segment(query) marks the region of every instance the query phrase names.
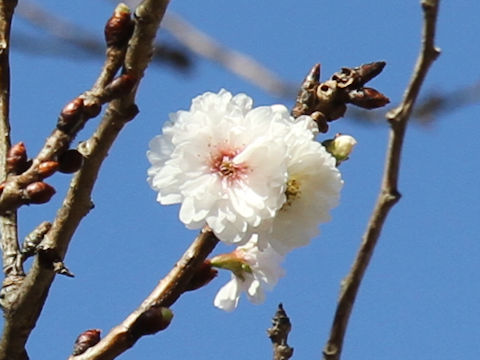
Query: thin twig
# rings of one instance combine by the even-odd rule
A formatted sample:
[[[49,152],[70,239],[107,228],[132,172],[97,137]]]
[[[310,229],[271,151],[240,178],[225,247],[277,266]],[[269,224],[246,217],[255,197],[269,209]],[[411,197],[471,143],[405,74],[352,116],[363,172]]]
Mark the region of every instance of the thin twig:
[[[190,281],[196,270],[203,262],[217,244],[218,240],[210,229],[205,228],[195,240],[175,266],[164,279],[162,279],[152,292],[135,311],[130,314],[123,322],[114,328],[97,344],[88,349],[85,353],[75,356],[72,355],[68,360],[109,360],[113,359],[128,349],[132,347],[140,337],[132,334],[132,328],[145,313],[155,307],[170,307],[181,295],[188,287]]]
[[[340,296],[331,330],[329,339],[323,351],[324,360],[336,360],[340,359],[345,333],[357,293],[389,211],[400,198],[397,187],[401,153],[406,127],[421,86],[431,65],[440,53],[434,45],[435,32],[439,0],[423,0],[421,3],[424,15],[422,46],[410,83],[404,95],[402,103],[396,108],[388,113],[387,117],[391,125],[390,138],[387,153],[387,157],[381,190],[380,194],[365,233],[362,239],[362,243],[351,270],[343,282]]]

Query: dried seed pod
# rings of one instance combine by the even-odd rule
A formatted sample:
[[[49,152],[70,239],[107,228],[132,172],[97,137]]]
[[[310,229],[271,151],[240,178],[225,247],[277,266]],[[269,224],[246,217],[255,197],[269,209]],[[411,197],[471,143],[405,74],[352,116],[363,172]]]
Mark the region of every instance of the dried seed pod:
[[[365,84],[373,78],[377,76],[382,71],[386,64],[385,62],[371,62],[373,63],[364,64],[358,67],[352,68],[342,68],[341,71],[334,74],[331,79],[337,82],[339,87],[344,88],[357,89],[361,88]]]
[[[38,173],[39,175],[42,179],[48,177],[52,175],[57,171],[59,167],[59,163],[55,161],[47,161],[40,163],[38,167]]]
[[[35,182],[28,185],[25,190],[25,194],[27,203],[38,204],[42,204],[48,202],[55,193],[55,189],[50,185],[40,181],[39,182]]]
[[[84,103],[82,98],[77,97],[77,98],[73,100],[64,107],[61,112],[57,122],[57,128],[67,133],[71,132],[75,129],[79,127],[81,119],[82,114],[84,109]]]
[[[190,291],[198,289],[206,285],[217,276],[218,272],[216,269],[212,268],[211,264],[209,260],[205,260],[200,266],[194,274],[185,290],[186,291]]]
[[[27,165],[28,164],[27,159],[27,155],[26,148],[23,142],[19,142],[11,147],[8,152],[6,161],[7,165],[7,173],[19,174],[23,172],[28,168]]]
[[[116,8],[113,15],[107,22],[104,30],[105,38],[107,46],[121,47],[126,45],[132,34],[134,29],[134,24],[131,17],[130,9],[125,4],[121,3]]]
[[[79,170],[83,164],[84,160],[83,156],[80,152],[75,149],[69,149],[63,153],[58,157],[59,166],[58,170],[63,173],[73,173]]]
[[[168,327],[173,317],[173,313],[169,308],[153,306],[147,310],[142,313],[130,327],[130,333],[134,338],[138,338],[144,335],[149,335],[154,334]]]
[[[101,330],[97,329],[89,329],[80,334],[75,341],[72,353],[73,356],[79,355],[85,352],[89,348],[97,344],[100,340],[100,336]]]

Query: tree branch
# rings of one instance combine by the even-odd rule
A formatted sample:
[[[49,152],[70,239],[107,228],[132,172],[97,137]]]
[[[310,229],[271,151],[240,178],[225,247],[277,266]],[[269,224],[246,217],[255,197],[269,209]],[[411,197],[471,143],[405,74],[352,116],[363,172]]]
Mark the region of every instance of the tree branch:
[[[10,110],[10,71],[9,60],[11,27],[13,16],[17,1],[0,1],[0,135],[0,183],[6,179],[8,174],[7,167],[7,157],[11,147],[9,114]],[[0,304],[7,308],[15,299],[17,290],[24,278],[24,272],[21,260],[17,229],[17,214],[16,209],[0,215],[0,226],[3,270],[5,277],[2,286]],[[26,353],[21,356],[25,358]]]
[[[381,191],[365,233],[362,239],[362,243],[350,272],[344,280],[342,284],[340,296],[332,326],[329,339],[323,351],[324,360],[336,360],[340,359],[345,333],[357,293],[389,211],[400,197],[397,187],[401,154],[406,127],[421,86],[431,65],[440,53],[434,45],[435,30],[438,10],[439,0],[423,0],[421,3],[424,15],[422,46],[410,83],[404,95],[402,103],[396,108],[388,113],[387,117],[391,125],[390,138],[387,152],[386,161]]]
[[[200,234],[165,278],[161,280],[152,292],[135,311],[130,314],[123,322],[114,328],[97,344],[89,348],[85,353],[75,356],[71,356],[68,360],[109,360],[113,359],[134,345],[141,336],[155,333],[146,329],[152,324],[147,324],[145,320],[152,309],[163,307],[170,307],[180,297],[182,293],[189,290],[190,281],[199,267],[214,248],[218,242],[218,240],[210,229],[204,228]]]
[[[3,211],[8,210],[10,206],[17,207],[22,204],[22,197],[15,190],[42,176],[39,171],[42,161],[54,159],[61,152],[66,150],[76,134],[90,117],[97,116],[103,103],[112,101],[99,127],[83,150],[87,158],[84,165],[74,178],[62,207],[59,211],[53,224],[38,249],[38,254],[29,272],[18,291],[17,298],[11,309],[6,314],[3,336],[0,342],[0,359],[5,360],[27,359],[25,344],[39,316],[54,277],[53,264],[63,260],[70,240],[81,220],[92,207],[90,197],[100,166],[105,158],[110,147],[123,126],[139,112],[133,102],[134,94],[126,95],[136,90],[136,79],[140,79],[151,55],[151,48],[155,33],[168,1],[158,1],[153,4],[155,12],[149,9],[149,15],[156,14],[156,25],[151,22],[141,22],[146,19],[137,13],[137,29],[129,44],[130,57],[137,60],[128,69],[139,77],[125,74],[112,81],[114,76],[126,55],[122,47],[126,46],[127,37],[124,45],[118,44],[118,28],[114,32],[114,40],[108,38],[107,60],[101,74],[92,89],[76,99],[64,108],[57,124],[57,128],[47,140],[44,147],[33,161],[29,169],[7,182],[3,189],[0,205]],[[128,22],[131,14],[121,13]],[[111,100],[123,95],[121,100]]]

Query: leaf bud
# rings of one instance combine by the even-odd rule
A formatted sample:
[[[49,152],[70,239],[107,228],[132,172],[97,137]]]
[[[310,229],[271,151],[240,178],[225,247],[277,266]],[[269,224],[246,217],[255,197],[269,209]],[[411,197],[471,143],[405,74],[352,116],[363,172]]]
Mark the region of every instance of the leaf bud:
[[[27,156],[26,148],[23,142],[19,142],[11,147],[8,152],[6,161],[7,167],[7,173],[20,174],[25,171],[28,167]]]
[[[75,149],[69,149],[63,153],[58,157],[59,166],[58,170],[63,173],[73,173],[79,170],[83,164],[84,160],[83,156],[80,152]]]
[[[40,163],[38,167],[38,173],[41,178],[46,178],[52,175],[57,171],[59,167],[59,163],[55,161],[46,161],[41,163]]]
[[[126,45],[132,34],[134,29],[134,24],[131,18],[131,14],[130,10],[126,4],[120,3],[116,8],[113,15],[107,22],[104,30],[105,38],[107,46],[121,47]]]
[[[101,105],[97,99],[92,97],[90,97],[83,100],[84,104],[84,111],[88,118],[93,118],[97,116],[98,116],[102,109]]]
[[[130,333],[134,338],[138,338],[144,335],[151,335],[156,333],[159,331],[166,329],[169,325],[173,317],[173,312],[169,309],[165,307],[152,306],[141,314],[130,327]]]
[[[101,331],[98,329],[89,329],[80,334],[75,341],[72,353],[73,356],[79,355],[85,352],[89,348],[97,344],[100,340],[100,335]]]
[[[362,108],[369,109],[373,109],[377,108],[382,107],[389,103],[390,101],[388,98],[378,91],[372,88],[365,87],[360,89],[351,91],[348,94],[350,104],[351,103]]]
[[[128,94],[134,87],[138,80],[134,76],[127,74],[125,74],[120,76],[115,79],[109,84],[105,90],[109,92],[109,97],[116,98]]]
[[[62,110],[58,119],[57,124],[57,128],[62,131],[68,133],[79,126],[79,122],[81,119],[82,113],[84,109],[84,103],[82,98],[77,97],[66,105]]]
[[[27,202],[28,203],[38,204],[42,204],[48,202],[55,193],[55,189],[51,186],[43,182],[39,181],[40,182],[35,182],[28,185],[25,190],[25,194]]]

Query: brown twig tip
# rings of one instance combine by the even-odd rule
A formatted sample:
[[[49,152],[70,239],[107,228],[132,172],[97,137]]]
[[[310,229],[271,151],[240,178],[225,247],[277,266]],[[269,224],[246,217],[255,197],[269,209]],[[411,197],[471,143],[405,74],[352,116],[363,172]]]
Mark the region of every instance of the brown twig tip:
[[[304,80],[297,96],[296,103],[292,111],[292,116],[297,117],[304,115],[310,115],[316,122],[320,132],[324,133],[328,131],[328,122],[335,120],[341,117],[345,114],[347,108],[346,104],[350,103],[357,106],[369,109],[380,107],[386,105],[390,100],[375,89],[363,87],[365,84],[380,73],[385,66],[385,62],[374,62],[353,68],[342,68],[341,71],[332,75],[331,79],[321,83],[320,80],[320,64],[314,65]]]
[[[7,167],[7,173],[14,174],[20,174],[24,172],[28,168],[27,153],[25,145],[23,142],[19,142],[11,147],[8,152],[6,161]]]
[[[85,352],[89,348],[97,344],[100,340],[101,330],[97,329],[89,329],[80,334],[75,341],[72,353],[73,356],[79,355]]]
[[[112,17],[107,21],[104,32],[107,46],[121,47],[125,46],[133,33],[134,27],[134,23],[131,18],[131,14],[130,10],[126,4],[120,3],[116,8]]]
[[[213,268],[209,260],[205,260],[199,267],[191,279],[185,290],[186,291],[191,291],[196,290],[206,285],[211,281],[218,275],[218,271]]]
[[[34,182],[30,184],[25,188],[24,193],[24,199],[26,203],[31,204],[42,204],[48,202],[55,193],[55,189],[50,185],[44,182],[38,181],[39,182]]]
[[[267,329],[267,333],[272,342],[274,355],[273,356],[273,360],[287,360],[291,358],[293,354],[294,349],[287,344],[288,336],[291,329],[291,325],[290,320],[287,315],[284,309],[282,304],[279,304],[278,308],[272,320],[272,328]]]
[[[156,333],[167,328],[171,322],[173,316],[173,312],[169,309],[165,307],[152,306],[141,314],[131,326],[129,331],[134,339],[140,338],[142,336],[147,335],[151,335]]]

